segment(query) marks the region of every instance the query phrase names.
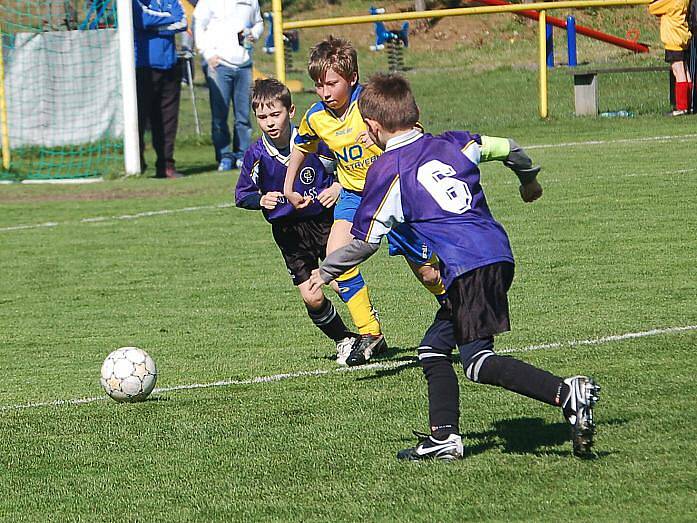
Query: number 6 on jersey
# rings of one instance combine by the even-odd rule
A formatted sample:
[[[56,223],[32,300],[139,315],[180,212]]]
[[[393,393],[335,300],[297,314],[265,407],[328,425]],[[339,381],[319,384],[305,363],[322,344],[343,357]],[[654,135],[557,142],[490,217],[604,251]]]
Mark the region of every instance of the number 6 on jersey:
[[[417,179],[431,195],[443,210],[457,214],[462,214],[471,208],[472,195],[466,183],[453,177],[456,173],[453,167],[438,160],[431,160],[420,166],[417,172]]]

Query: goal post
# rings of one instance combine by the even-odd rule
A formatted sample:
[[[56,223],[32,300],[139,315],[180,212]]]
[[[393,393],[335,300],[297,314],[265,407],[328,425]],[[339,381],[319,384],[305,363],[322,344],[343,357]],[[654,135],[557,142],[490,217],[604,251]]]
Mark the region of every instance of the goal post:
[[[4,81],[1,90],[0,109],[5,108],[7,130],[0,126],[3,142],[3,163],[0,167],[0,180],[56,180],[72,178],[93,178],[126,173],[133,174],[139,172],[138,130],[131,0],[3,0],[0,6],[0,27]]]
[[[119,39],[121,83],[123,102],[124,132],[123,140],[124,148],[124,165],[126,174],[132,175],[140,172],[140,159],[138,131],[137,97],[135,67],[134,36],[131,0],[117,0],[117,7],[119,23]]]

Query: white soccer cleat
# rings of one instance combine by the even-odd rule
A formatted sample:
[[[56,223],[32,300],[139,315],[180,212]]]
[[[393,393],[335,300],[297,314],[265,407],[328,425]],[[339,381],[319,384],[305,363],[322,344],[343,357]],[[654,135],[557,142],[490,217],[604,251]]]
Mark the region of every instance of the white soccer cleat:
[[[336,344],[336,362],[340,365],[344,366],[347,365],[347,359],[351,353],[352,349],[357,338],[354,336],[348,336],[340,340]]]
[[[592,455],[592,448],[595,431],[595,425],[593,419],[593,408],[599,399],[600,387],[592,378],[581,376],[566,378],[564,382],[569,388],[569,393],[562,403],[562,410],[565,417],[572,427],[573,454],[579,457],[588,457]]]
[[[449,461],[463,458],[464,450],[460,434],[451,434],[444,440],[439,440],[430,435],[415,433],[420,438],[420,442],[415,447],[404,449],[398,452],[397,459],[404,460],[414,461],[435,459]]]

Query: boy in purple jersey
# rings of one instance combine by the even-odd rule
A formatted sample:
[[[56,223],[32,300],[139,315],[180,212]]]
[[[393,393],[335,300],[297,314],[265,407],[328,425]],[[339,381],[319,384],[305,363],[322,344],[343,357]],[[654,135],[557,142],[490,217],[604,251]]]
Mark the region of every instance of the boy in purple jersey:
[[[457,346],[467,378],[475,382],[496,385],[560,408],[572,427],[573,450],[576,456],[590,456],[594,432],[592,409],[598,399],[599,387],[592,378],[580,376],[564,379],[513,358],[499,356],[493,351],[494,335],[510,330],[507,295],[514,273],[513,257],[506,232],[490,213],[481,185],[478,165],[481,161],[500,160],[519,176],[522,200],[532,202],[541,196],[543,190],[535,178],[540,170],[513,140],[452,131],[435,137],[414,128],[420,114],[407,81],[399,76],[377,75],[366,85],[359,101],[359,107],[373,140],[386,151],[370,166],[363,199],[356,213],[351,231],[355,238],[350,244],[328,256],[311,278],[311,288],[317,288],[340,274],[347,267],[363,261],[377,250],[382,237],[397,223],[408,223],[439,256],[452,311],[440,311],[426,333],[418,350],[418,358],[428,383],[430,432],[416,446],[399,452],[398,459],[455,459],[463,456],[463,447],[459,430],[459,389],[451,358],[452,349]]]
[[[327,241],[333,221],[333,210],[340,188],[333,175],[333,156],[327,147],[322,144],[317,153],[307,156],[294,187],[298,192],[313,199],[313,203],[301,210],[296,210],[285,198],[282,193],[292,140],[297,131],[290,123],[295,110],[288,87],[273,79],[255,81],[252,96],[252,107],[263,135],[245,154],[236,190],[236,205],[243,208],[262,211],[266,220],[271,223],[273,237],[281,252],[293,282],[297,286],[312,322],[326,335],[336,343],[337,363],[345,365],[357,336],[349,332],[339,314],[320,289],[310,289],[309,278],[312,270],[318,267],[318,260],[325,258]]]

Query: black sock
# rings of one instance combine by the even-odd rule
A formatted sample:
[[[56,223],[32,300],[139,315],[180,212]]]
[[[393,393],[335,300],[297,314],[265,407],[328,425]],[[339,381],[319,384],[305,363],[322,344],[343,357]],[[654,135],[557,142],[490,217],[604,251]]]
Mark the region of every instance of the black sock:
[[[334,341],[339,341],[348,335],[349,333],[341,317],[334,307],[330,300],[325,298],[319,309],[313,310],[306,306],[308,314],[313,323],[327,336]]]
[[[560,402],[565,398],[562,379],[546,371],[537,368],[529,364],[510,357],[499,356],[494,354],[488,357],[483,361],[478,375],[480,383],[497,385],[522,395],[556,406],[560,406]]]
[[[436,351],[428,347],[421,347],[419,351],[419,358],[428,386],[429,412],[429,419],[432,435],[437,439],[445,439],[451,434],[459,432],[459,390],[457,377],[453,368],[450,356]]]

